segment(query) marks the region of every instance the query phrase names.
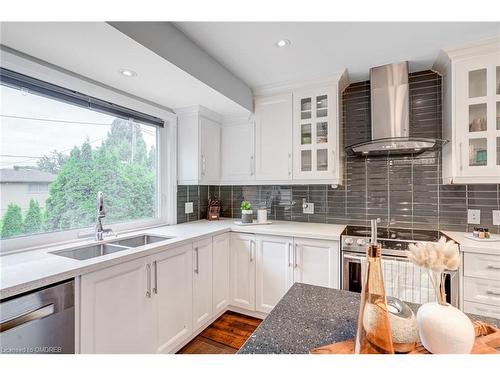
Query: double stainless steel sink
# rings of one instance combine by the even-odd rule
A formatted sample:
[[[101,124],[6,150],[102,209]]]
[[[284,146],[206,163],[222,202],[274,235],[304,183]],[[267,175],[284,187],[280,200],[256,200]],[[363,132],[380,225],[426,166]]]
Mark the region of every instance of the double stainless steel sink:
[[[104,243],[82,246],[51,252],[52,254],[78,260],[84,260],[106,255],[121,251],[139,247],[150,244],[168,240],[175,237],[162,236],[145,234],[141,234],[136,236],[109,241]]]

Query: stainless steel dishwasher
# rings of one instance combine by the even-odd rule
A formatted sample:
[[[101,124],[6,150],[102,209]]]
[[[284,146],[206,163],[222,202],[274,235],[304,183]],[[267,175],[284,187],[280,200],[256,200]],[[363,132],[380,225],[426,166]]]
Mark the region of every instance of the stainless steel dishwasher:
[[[70,280],[32,291],[0,301],[0,354],[36,354],[75,353],[75,319],[74,296],[74,280]]]

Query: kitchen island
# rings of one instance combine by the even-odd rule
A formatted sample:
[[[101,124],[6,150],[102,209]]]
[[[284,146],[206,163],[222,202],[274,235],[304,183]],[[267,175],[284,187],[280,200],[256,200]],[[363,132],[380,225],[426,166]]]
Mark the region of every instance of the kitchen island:
[[[308,353],[310,349],[355,337],[360,294],[347,291],[314,286],[296,282],[250,337],[238,352],[240,354],[301,354]],[[481,320],[500,327],[500,320],[467,314],[472,318]],[[419,307],[414,304],[409,304],[414,311]]]

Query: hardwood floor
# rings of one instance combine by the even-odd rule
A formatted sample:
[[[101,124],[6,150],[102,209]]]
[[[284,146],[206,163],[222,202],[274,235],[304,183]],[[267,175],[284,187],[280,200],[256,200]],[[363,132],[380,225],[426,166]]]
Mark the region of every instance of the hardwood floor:
[[[177,354],[234,354],[245,342],[263,320],[237,313],[228,311],[220,317],[190,342],[180,350]]]

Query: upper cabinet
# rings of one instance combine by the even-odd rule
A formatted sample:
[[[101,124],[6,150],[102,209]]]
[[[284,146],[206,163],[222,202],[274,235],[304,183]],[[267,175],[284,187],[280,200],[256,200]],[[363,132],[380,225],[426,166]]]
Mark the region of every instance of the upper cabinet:
[[[225,119],[221,128],[222,135],[221,160],[221,179],[223,183],[250,183],[255,180],[255,158],[254,135],[254,123],[253,118],[245,118]]]
[[[256,98],[255,105],[256,145],[255,144],[256,156],[256,180],[261,182],[270,181],[287,181],[292,179],[292,155],[293,151],[292,138],[292,93],[282,94]]]
[[[342,176],[342,162],[343,158],[342,137],[340,118],[340,101],[342,92],[348,84],[347,73],[343,72],[333,78],[311,82],[303,82],[291,85],[262,88],[258,90],[255,102],[256,148],[256,180],[262,183],[305,183],[340,184]]]
[[[341,148],[340,137],[341,133],[338,112],[339,105],[337,92],[335,86],[328,86],[319,88],[297,91],[293,95],[293,178],[303,180],[330,180],[336,184],[340,182],[340,156]]]
[[[443,182],[456,184],[475,183],[500,183],[500,38],[465,48],[443,51],[434,67],[443,75],[443,89],[444,93],[443,112],[443,137],[449,141],[443,148]]]
[[[219,184],[221,177],[221,120],[218,115],[200,106],[176,110],[178,117],[177,137],[178,173],[178,183],[190,185],[201,184]]]

